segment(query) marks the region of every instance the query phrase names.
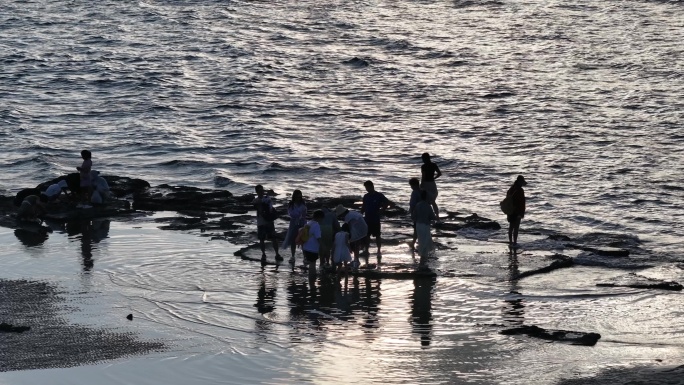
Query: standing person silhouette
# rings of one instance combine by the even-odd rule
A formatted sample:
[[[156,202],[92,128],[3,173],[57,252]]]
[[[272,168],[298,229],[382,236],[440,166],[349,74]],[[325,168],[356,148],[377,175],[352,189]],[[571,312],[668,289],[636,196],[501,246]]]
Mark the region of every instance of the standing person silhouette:
[[[412,241],[410,245],[412,251],[414,252],[417,238],[416,226],[415,213],[415,208],[418,202],[421,201],[421,194],[420,183],[418,178],[412,178],[409,180],[409,184],[412,190],[409,203],[409,213],[412,221],[413,229],[413,237]]]
[[[76,167],[80,174],[80,184],[82,199],[85,203],[84,205],[87,206],[87,204],[90,200],[93,189],[92,185],[91,174],[91,170],[93,165],[91,152],[88,150],[81,150],[81,156],[83,160],[82,166]]]
[[[262,254],[261,261],[266,262],[265,244],[265,240],[267,237],[271,239],[273,244],[273,248],[276,254],[275,258],[278,262],[284,260],[278,251],[278,243],[276,237],[274,222],[273,218],[269,218],[269,214],[273,212],[274,210],[270,197],[266,195],[262,185],[255,185],[255,191],[257,196],[252,203],[255,206],[257,214],[257,233]]]
[[[381,193],[375,190],[373,182],[369,180],[363,183],[367,192],[363,197],[363,202],[361,210],[367,225],[368,231],[368,241],[365,247],[365,252],[368,253],[368,249],[371,235],[372,236],[376,237],[377,255],[379,259],[381,255],[381,214],[390,204],[389,200]]]
[[[291,257],[289,261],[290,264],[295,264],[295,259],[296,245],[295,240],[300,228],[306,224],[307,207],[300,190],[293,190],[291,201],[290,201],[287,208],[290,221],[287,233],[284,241],[282,245],[282,249],[286,249],[289,247],[291,251]]]
[[[436,201],[438,194],[438,192],[435,180],[441,176],[442,174],[437,164],[431,161],[430,154],[426,152],[422,154],[423,165],[421,165],[421,178],[420,189],[424,190],[428,192],[428,200],[432,206],[437,219],[439,216],[439,210]]]
[[[519,175],[507,192],[506,197],[512,201],[513,208],[513,212],[507,215],[507,220],[509,223],[508,234],[509,244],[512,246],[517,246],[517,241],[520,224],[526,210],[526,200],[523,188],[527,183],[522,175]]]

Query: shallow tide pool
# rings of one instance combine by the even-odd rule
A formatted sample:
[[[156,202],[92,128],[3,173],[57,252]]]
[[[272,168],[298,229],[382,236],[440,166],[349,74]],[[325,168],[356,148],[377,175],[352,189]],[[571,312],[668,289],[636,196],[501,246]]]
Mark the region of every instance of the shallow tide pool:
[[[504,244],[461,237],[453,239],[458,249],[439,253],[437,263],[440,273],[437,278],[395,279],[354,278],[309,282],[305,273],[288,265],[263,267],[232,255],[239,247],[195,233],[160,230],[151,215],[122,222],[104,220],[58,227],[45,239],[32,240],[9,229],[0,229],[0,280],[46,281],[57,287],[66,304],[62,316],[71,324],[135,333],[140,340],[161,341],[168,347],[161,351],[72,367],[42,369],[38,359],[35,369],[0,373],[0,384],[61,383],[65,384],[120,383],[151,384],[197,384],[398,383],[425,384],[468,383],[545,384],[597,375],[609,369],[643,367],[658,370],[680,365],[684,356],[684,337],[681,320],[682,293],[622,288],[596,288],[596,283],[626,271],[581,265],[509,282],[511,269],[523,270],[542,255],[531,249],[512,256]],[[524,325],[600,333],[602,337],[593,348],[499,334],[505,327]],[[385,247],[384,263],[408,262],[412,259],[406,245]],[[683,276],[677,265],[653,268],[653,275],[672,279]]]

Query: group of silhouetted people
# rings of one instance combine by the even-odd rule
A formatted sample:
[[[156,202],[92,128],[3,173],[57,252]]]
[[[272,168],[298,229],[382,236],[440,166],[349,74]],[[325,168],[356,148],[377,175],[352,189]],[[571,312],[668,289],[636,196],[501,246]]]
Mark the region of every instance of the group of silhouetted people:
[[[103,204],[110,196],[110,189],[106,180],[100,176],[98,171],[92,169],[92,153],[88,150],[83,150],[80,155],[83,160],[80,166],[76,167],[78,174],[73,174],[79,180],[73,181],[68,178],[61,179],[50,185],[43,191],[32,189],[22,190],[18,196],[19,200],[14,204],[18,204],[17,219],[24,221],[33,221],[41,218],[45,213],[47,205],[67,200],[74,200],[79,202],[77,208],[90,208],[92,204]]]
[[[272,239],[276,262],[283,261],[280,251],[289,249],[292,254],[288,262],[294,266],[296,247],[301,247],[305,262],[311,275],[316,275],[316,262],[320,261],[321,270],[329,266],[334,270],[346,272],[349,265],[355,269],[360,266],[359,256],[362,251],[367,255],[370,244],[370,238],[375,237],[377,250],[378,264],[381,259],[381,213],[392,204],[381,192],[376,191],[373,182],[369,180],[363,183],[366,190],[360,212],[339,205],[333,209],[325,207],[314,212],[311,219],[307,221],[307,207],[300,190],[295,190],[287,206],[289,225],[281,249],[279,249],[274,222],[278,216],[270,197],[266,195],[263,186],[257,185],[255,189],[257,196],[253,202],[257,212],[257,230],[262,256],[262,262],[266,262],[265,239]],[[429,153],[422,154],[421,179],[411,177],[409,184],[412,190],[409,205],[409,211],[413,224],[414,231],[410,248],[420,255],[420,267],[424,269],[428,257],[434,248],[431,233],[431,223],[439,218],[439,210],[436,201],[439,192],[435,181],[443,174],[437,164],[431,161]],[[509,225],[509,244],[516,245],[520,222],[525,212],[525,196],[522,188],[526,183],[523,176],[519,176],[508,191],[506,195],[515,209],[506,215]]]

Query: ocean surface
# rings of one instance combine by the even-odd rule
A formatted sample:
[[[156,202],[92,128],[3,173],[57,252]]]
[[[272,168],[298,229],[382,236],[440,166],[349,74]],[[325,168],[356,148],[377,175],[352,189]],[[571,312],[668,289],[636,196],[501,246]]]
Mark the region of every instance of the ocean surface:
[[[295,188],[308,197],[363,195],[363,181],[370,179],[389,199],[407,207],[410,191],[408,178],[420,175],[421,153],[429,152],[444,174],[438,181],[440,210],[482,216],[506,222],[497,205],[518,173],[527,179],[528,212],[522,224],[521,242],[542,231],[574,237],[616,238],[637,246],[642,267],[659,268],[657,276],[684,280],[684,3],[677,1],[458,0],[454,1],[22,1],[0,0],[0,194],[8,195],[76,170],[82,148],[92,150],[94,167],[104,174],[143,178],[151,183],[226,189],[236,194],[252,193],[255,183],[274,190],[282,203]],[[428,286],[430,341],[425,347],[410,318],[427,310],[413,307],[411,298],[425,296],[422,283],[395,281],[360,282],[357,292],[332,302],[348,302],[352,321],[332,315],[334,325],[355,323],[348,333],[329,332],[314,320],[301,330],[265,316],[306,306],[287,302],[294,292],[310,289],[297,278],[261,273],[231,256],[238,247],[157,230],[148,222],[136,225],[114,223],[95,253],[95,270],[64,266],[56,254],[80,254],[77,238],[53,234],[40,251],[23,246],[7,228],[2,233],[3,278],[49,279],[79,293],[94,286],[90,307],[106,298],[132,305],[149,323],[163,325],[161,335],[180,335],[183,342],[174,357],[146,358],[105,366],[119,375],[133,375],[133,383],[155,383],[144,372],[163,373],[167,383],[317,383],[507,383],[544,370],[540,384],[658,358],[671,365],[684,361],[681,314],[681,295],[626,292],[604,300],[581,291],[571,304],[563,303],[565,283],[592,282],[592,276],[617,274],[584,267],[562,277],[563,286],[549,277],[528,287],[526,294],[550,303],[531,312],[541,320],[571,318],[570,326],[614,331],[613,345],[595,349],[539,344],[533,347],[475,328],[501,316],[501,294],[514,290],[497,278],[438,280]],[[211,292],[218,304],[181,309],[188,291]],[[41,374],[32,371],[0,375],[0,383],[35,383]],[[254,300],[265,298],[282,311],[254,315]],[[99,373],[103,366],[63,369],[66,377]],[[648,305],[655,313],[622,314],[621,305],[634,310]],[[603,318],[621,321],[617,324],[601,324]],[[115,375],[102,383],[119,383]],[[562,357],[581,357],[567,364]],[[575,315],[573,305],[587,312]]]

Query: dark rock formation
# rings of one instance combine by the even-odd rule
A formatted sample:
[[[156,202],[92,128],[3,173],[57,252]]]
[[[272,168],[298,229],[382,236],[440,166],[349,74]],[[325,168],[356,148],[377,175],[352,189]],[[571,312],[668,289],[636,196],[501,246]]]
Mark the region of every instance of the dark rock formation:
[[[601,337],[601,334],[590,332],[581,332],[562,330],[547,330],[534,325],[523,326],[502,330],[500,333],[504,335],[526,335],[530,337],[538,338],[551,341],[567,342],[575,345],[594,346]]]
[[[642,289],[655,289],[675,291],[681,291],[684,287],[680,284],[673,281],[667,281],[650,278],[631,273],[625,276],[617,278],[613,282],[596,284],[599,287],[622,287]]]
[[[207,211],[227,213],[242,214],[246,213],[253,208],[251,204],[254,196],[250,195],[239,197],[234,197],[228,190],[204,190],[192,187],[174,186],[164,184],[157,187],[148,189],[134,193],[133,198],[133,208],[137,210],[160,211],[175,211],[184,210]]]
[[[29,326],[16,326],[2,322],[1,324],[0,322],[0,332],[7,332],[22,333],[31,329]]]
[[[615,248],[611,247],[596,247],[588,246],[573,244],[567,244],[564,246],[571,248],[577,249],[593,253],[597,255],[603,256],[620,257],[627,257],[630,255],[630,251],[626,249]]]

